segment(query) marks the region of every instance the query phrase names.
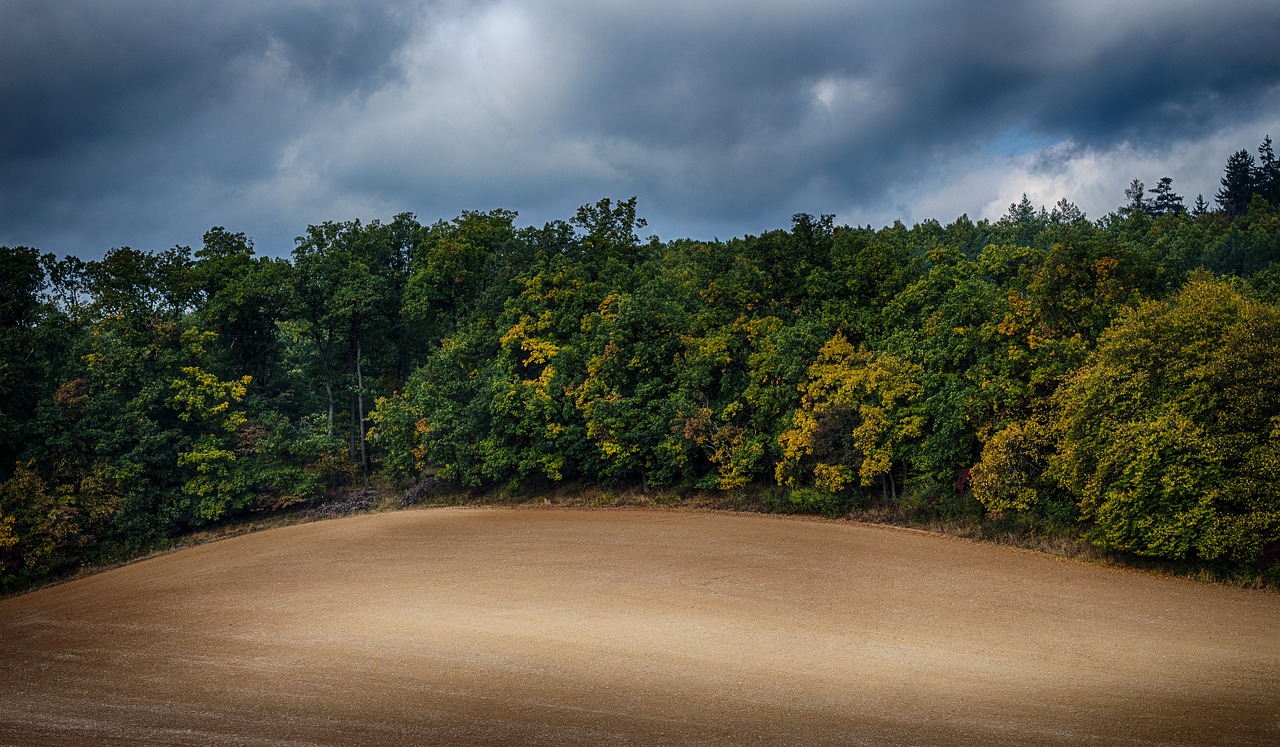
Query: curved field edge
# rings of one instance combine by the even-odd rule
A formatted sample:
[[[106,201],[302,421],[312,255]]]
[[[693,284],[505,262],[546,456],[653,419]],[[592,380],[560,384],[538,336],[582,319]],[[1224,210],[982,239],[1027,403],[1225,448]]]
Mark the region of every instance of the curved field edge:
[[[0,600],[207,543],[281,527],[361,514],[451,506],[516,507],[531,509],[583,508],[596,509],[660,509],[672,511],[716,511],[789,517],[826,522],[850,522],[912,530],[1061,557],[1078,562],[1235,587],[1280,592],[1280,577],[1238,568],[1226,568],[1199,561],[1173,561],[1145,558],[1101,549],[1070,533],[1050,528],[1040,531],[983,519],[977,515],[937,516],[926,510],[908,510],[900,506],[871,506],[834,516],[789,509],[774,487],[749,486],[733,490],[719,490],[614,488],[569,483],[532,491],[518,491],[503,487],[471,489],[436,483],[421,491],[398,489],[384,484],[352,492],[323,503],[261,513],[217,523],[174,538],[137,555],[107,563],[87,565],[28,586],[0,591]]]

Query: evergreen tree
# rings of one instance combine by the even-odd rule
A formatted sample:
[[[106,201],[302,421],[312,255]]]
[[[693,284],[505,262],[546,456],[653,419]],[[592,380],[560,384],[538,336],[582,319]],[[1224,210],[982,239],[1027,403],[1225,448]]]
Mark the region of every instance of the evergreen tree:
[[[1156,186],[1148,191],[1155,195],[1150,204],[1150,212],[1155,215],[1180,214],[1186,210],[1182,197],[1174,192],[1172,188],[1172,179],[1166,176],[1161,178]]]
[[[1062,197],[1049,213],[1049,220],[1056,224],[1072,225],[1086,220],[1085,214],[1073,203]]]
[[[1144,183],[1137,178],[1133,178],[1129,187],[1125,191],[1125,195],[1129,202],[1120,210],[1125,216],[1132,216],[1142,214],[1149,214],[1151,207],[1151,201],[1145,197],[1146,192]]]
[[[1251,197],[1255,190],[1255,170],[1253,157],[1246,150],[1242,149],[1230,155],[1226,164],[1224,176],[1221,180],[1222,188],[1216,194],[1216,200],[1225,213],[1231,218],[1246,214]]]
[[[1037,214],[1033,204],[1029,199],[1025,192],[1019,202],[1010,204],[1007,212],[1003,218],[1004,222],[1015,224],[1031,223],[1036,220]]]
[[[1208,213],[1209,211],[1209,206],[1204,200],[1202,194],[1198,194],[1194,205],[1191,211],[1191,216],[1197,218]]]
[[[1254,190],[1274,205],[1280,204],[1280,164],[1277,163],[1269,134],[1258,148],[1259,157],[1254,176]]]

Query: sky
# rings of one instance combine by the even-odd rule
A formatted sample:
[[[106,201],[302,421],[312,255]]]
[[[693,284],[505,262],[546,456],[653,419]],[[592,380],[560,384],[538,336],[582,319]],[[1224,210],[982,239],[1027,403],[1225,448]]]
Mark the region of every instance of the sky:
[[[724,239],[788,226],[794,213],[835,214],[837,223],[874,226],[968,217],[997,219],[1025,193],[1038,206],[1067,198],[1095,220],[1125,203],[1124,190],[1135,176],[1151,187],[1165,175],[1190,204],[1201,193],[1211,204],[1228,155],[1280,135],[1280,4],[1273,0],[866,1],[550,0],[348,2],[344,0],[0,0],[0,244],[93,258],[118,245],[156,252],[180,244],[196,248],[213,225],[248,234],[261,254],[285,256],[308,225],[328,221],[387,219],[409,211],[426,224],[471,210],[514,209],[520,226],[570,219],[579,205],[635,196],[649,233],[663,238]]]

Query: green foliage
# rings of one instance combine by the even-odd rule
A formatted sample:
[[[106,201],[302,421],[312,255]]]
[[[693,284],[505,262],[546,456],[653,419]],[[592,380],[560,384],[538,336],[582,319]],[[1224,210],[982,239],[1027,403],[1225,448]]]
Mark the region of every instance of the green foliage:
[[[1216,194],[1218,205],[1230,216],[1243,215],[1246,211],[1256,187],[1254,164],[1253,156],[1246,150],[1242,149],[1231,155],[1226,164],[1224,175],[1221,180],[1222,187]]]
[[[242,372],[252,377],[260,388],[275,382],[283,352],[277,324],[286,314],[291,300],[292,266],[282,260],[255,257],[252,244],[243,233],[231,233],[218,226],[205,233],[203,247],[195,253],[196,261],[191,274],[199,298],[197,313],[201,327],[217,334],[221,342],[217,347],[218,357],[225,358],[218,367],[229,373]]]
[[[424,469],[425,450],[420,443],[421,437],[428,426],[425,419],[408,396],[378,397],[370,414],[372,426],[369,432],[370,441],[382,449],[382,467],[384,472],[398,484],[404,484],[416,478]]]
[[[848,496],[818,488],[799,487],[788,489],[783,500],[771,502],[770,509],[782,513],[814,514],[830,517],[845,515],[855,504]]]
[[[224,381],[196,366],[182,368],[182,376],[172,381],[173,401],[179,411],[178,418],[194,426],[194,431],[177,454],[177,466],[190,468],[194,472],[182,486],[182,492],[194,500],[194,514],[198,521],[215,521],[250,504],[254,494],[251,475],[239,465],[233,442],[235,431],[246,423],[248,417],[236,406],[244,399],[251,377],[246,375],[239,380]]]
[[[794,215],[789,229],[714,241],[641,239],[637,200],[599,200],[567,220],[521,229],[511,211],[470,212],[425,226],[406,213],[387,222],[327,222],[306,228],[288,260],[258,257],[246,235],[212,227],[195,253],[183,246],[152,254],[122,246],[91,262],[0,246],[0,584],[24,584],[84,563],[126,556],[193,527],[340,493],[380,473],[401,485],[425,478],[522,491],[564,482],[765,492],[773,509],[839,515],[872,500],[885,515],[997,521],[1005,528],[1069,530],[1117,551],[1240,565],[1265,563],[1280,551],[1280,413],[1275,398],[1280,241],[1274,154],[1265,140],[1258,157],[1232,156],[1218,210],[1186,210],[1166,177],[1149,193],[1135,180],[1125,209],[1092,222],[1066,199],[1047,210],[1023,198],[1000,220],[842,227],[830,216]]]
[[[1275,263],[1280,262],[1280,212],[1259,195],[1254,195],[1246,210],[1230,227],[1207,253],[1204,259],[1206,266],[1218,273],[1248,276],[1256,273]]]
[[[1040,418],[1035,417],[1022,421],[1011,422],[985,441],[978,464],[971,470],[970,485],[973,495],[993,519],[1013,516],[1032,528],[1043,521],[1059,526],[1065,526],[1076,519],[1078,511],[1074,502],[1056,486],[1046,473],[1050,456],[1053,452],[1052,434]]]
[[[46,284],[46,275],[41,256],[35,249],[0,247],[0,454],[17,454],[25,443],[35,435],[30,431],[36,405],[41,395],[40,386],[47,353],[44,349],[40,328],[46,310],[40,302],[40,295]],[[0,477],[13,471],[14,463],[0,464]]]
[[[1275,465],[1277,427],[1280,423],[1280,397],[1273,383],[1280,379],[1280,310],[1251,300],[1228,283],[1198,274],[1172,300],[1146,302],[1123,316],[1105,334],[1086,365],[1072,374],[1055,398],[1058,450],[1051,460],[1053,474],[1062,486],[1080,496],[1082,518],[1088,523],[1087,536],[1101,546],[1155,557],[1221,559],[1245,563],[1257,561],[1266,545],[1280,536],[1280,491]]]
[[[647,284],[633,294],[611,294],[602,300],[595,313],[584,316],[582,324],[585,335],[585,375],[580,383],[572,387],[574,402],[586,424],[586,435],[599,449],[602,478],[614,483],[632,475],[652,484],[667,484],[679,476],[679,450],[673,430],[676,414],[672,383],[668,374],[679,351],[677,330],[681,327],[678,309]]]
[[[0,578],[13,579],[38,578],[61,569],[66,562],[67,551],[77,543],[79,533],[76,505],[65,491],[51,490],[30,463],[19,464],[12,477],[0,486],[0,538]]]

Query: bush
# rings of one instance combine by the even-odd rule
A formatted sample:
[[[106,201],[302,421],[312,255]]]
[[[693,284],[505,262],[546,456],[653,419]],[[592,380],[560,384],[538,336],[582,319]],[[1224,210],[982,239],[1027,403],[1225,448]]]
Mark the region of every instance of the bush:
[[[794,488],[785,495],[785,501],[770,501],[770,509],[784,513],[813,514],[831,517],[843,516],[855,507],[856,501],[842,493],[835,493],[817,488]]]

